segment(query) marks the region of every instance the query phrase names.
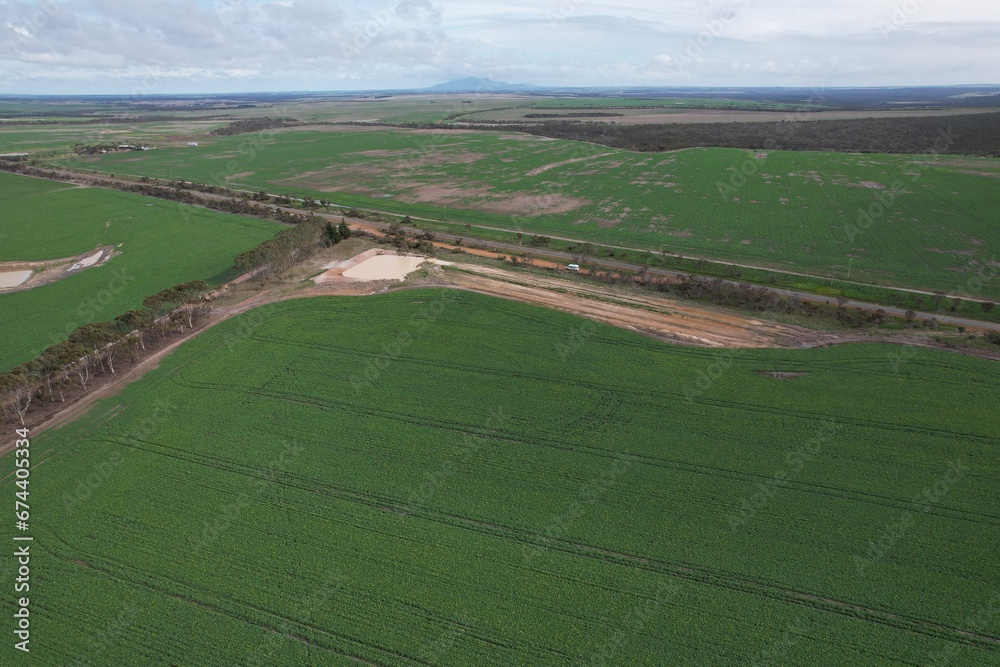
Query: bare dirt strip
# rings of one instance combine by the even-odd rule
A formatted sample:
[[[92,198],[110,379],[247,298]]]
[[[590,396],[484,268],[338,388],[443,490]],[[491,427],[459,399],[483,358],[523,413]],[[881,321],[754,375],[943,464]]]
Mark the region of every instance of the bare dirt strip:
[[[881,342],[936,347],[929,334],[913,333],[819,331],[767,321],[653,294],[633,293],[556,278],[486,266],[428,259],[435,264],[427,277],[409,280],[404,286],[389,280],[361,282],[329,274],[324,282],[296,288],[286,284],[262,290],[235,304],[215,308],[203,324],[178,336],[164,347],[115,374],[97,377],[90,389],[64,404],[48,404],[45,409],[34,413],[33,434],[64,425],[86,413],[96,401],[112,396],[159,365],[160,360],[189,339],[232,317],[263,305],[294,299],[324,296],[366,296],[393,290],[432,287],[460,289],[545,307],[603,322],[671,343],[719,348],[808,348],[855,342]],[[13,440],[0,445],[0,457],[10,451],[14,444]],[[241,276],[228,285],[236,285],[247,281],[247,276]]]
[[[805,332],[789,326],[752,319],[652,295],[611,295],[606,291],[569,281],[522,274],[510,276],[508,272],[488,267],[467,265],[460,271],[446,271],[447,278],[458,286],[481,293],[546,307],[614,325],[669,342],[710,347],[801,347]]]

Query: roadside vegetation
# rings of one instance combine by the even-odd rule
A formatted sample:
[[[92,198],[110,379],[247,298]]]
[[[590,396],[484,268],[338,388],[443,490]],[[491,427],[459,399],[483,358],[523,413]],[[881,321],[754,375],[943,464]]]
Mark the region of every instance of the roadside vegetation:
[[[993,271],[991,249],[1000,243],[991,212],[1000,190],[996,161],[925,154],[920,156],[700,148],[660,155],[630,152],[580,142],[547,140],[514,133],[480,132],[422,134],[416,130],[349,128],[336,131],[297,130],[253,135],[252,146],[245,137],[223,137],[203,149],[166,148],[137,154],[83,158],[80,167],[170,181],[171,172],[210,186],[238,188],[391,213],[555,237],[747,264],[767,269],[839,277],[870,284],[947,292],[983,301],[1000,301],[1000,281],[983,279]],[[225,155],[248,150],[246,160],[205,159],[207,155]]]

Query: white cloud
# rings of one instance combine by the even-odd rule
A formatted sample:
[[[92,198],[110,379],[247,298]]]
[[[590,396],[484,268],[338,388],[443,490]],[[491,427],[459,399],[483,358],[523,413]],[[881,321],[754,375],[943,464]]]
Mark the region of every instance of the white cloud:
[[[128,78],[152,70],[162,72],[156,92],[182,92],[212,86],[219,90],[338,88],[346,81],[356,88],[419,86],[462,74],[557,85],[910,85],[992,81],[1000,70],[1000,3],[982,0],[842,0],[837,3],[804,3],[799,0],[635,0],[613,3],[600,0],[340,0],[0,0],[0,92],[56,92],[91,81],[94,92],[124,92],[134,84]]]

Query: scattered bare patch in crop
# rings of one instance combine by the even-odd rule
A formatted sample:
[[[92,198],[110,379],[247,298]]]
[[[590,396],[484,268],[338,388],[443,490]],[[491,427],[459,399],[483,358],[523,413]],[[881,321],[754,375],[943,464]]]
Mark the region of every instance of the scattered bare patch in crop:
[[[590,156],[577,158],[573,158],[545,165],[526,172],[525,176],[534,176],[559,167],[579,162],[588,161],[611,155],[611,152],[609,152]],[[616,167],[619,166],[623,163],[617,163]]]
[[[355,155],[361,155],[373,157],[392,157],[409,155],[412,152],[408,150],[393,150],[377,149],[375,150],[368,150],[355,153]]]
[[[492,201],[481,206],[484,210],[506,214],[533,215],[552,215],[566,213],[590,204],[590,200],[584,198],[555,195],[514,194]]]
[[[793,372],[771,371],[755,371],[759,375],[784,380],[792,380],[800,378],[808,374],[808,372]]]
[[[965,174],[970,175],[981,176],[995,178],[1000,178],[1000,172],[990,172],[969,170],[959,169],[955,169],[956,172]]]
[[[415,188],[408,196],[400,198],[405,201],[411,199],[418,202],[429,203],[453,203],[457,200],[466,200],[472,198],[479,198],[488,197],[493,187],[484,185],[454,183],[425,185]]]

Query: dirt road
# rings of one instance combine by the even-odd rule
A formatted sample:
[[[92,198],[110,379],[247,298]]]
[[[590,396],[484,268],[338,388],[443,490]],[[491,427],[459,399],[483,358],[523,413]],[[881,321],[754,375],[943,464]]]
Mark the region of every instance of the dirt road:
[[[575,261],[577,256],[568,252],[531,248],[516,244],[482,240],[438,232],[434,235],[442,241],[455,242],[461,239],[468,244],[473,243],[512,254],[522,254],[563,264]],[[1000,331],[1000,323],[969,319],[945,314],[915,311],[914,319],[928,321],[934,319],[941,323],[981,331]],[[640,265],[611,259],[588,258],[588,264],[599,268],[636,273],[643,268],[649,275],[665,277],[679,277],[690,273],[660,268],[644,267]],[[310,213],[332,221],[346,220],[352,228],[364,228],[385,231],[391,224],[345,217],[342,213],[324,213],[313,210],[308,211],[289,206],[280,206],[266,202],[263,206],[273,209],[281,209],[294,213]],[[137,185],[134,180],[114,177],[96,172],[80,173],[51,169],[67,181],[78,185],[82,182],[92,182],[99,179],[122,184]],[[793,297],[812,303],[839,305],[836,299],[812,293],[755,284],[754,286],[785,296]],[[873,311],[882,309],[889,315],[899,318],[906,317],[906,309],[881,304],[857,301],[847,301],[843,305],[849,308],[860,308]],[[223,200],[231,197],[200,192],[197,196],[209,199]],[[748,268],[775,270],[753,265],[710,261]],[[408,234],[422,234],[423,230],[411,227],[403,227]],[[740,285],[740,281],[721,279],[725,283]],[[810,274],[783,271],[795,275],[817,277]],[[927,294],[920,290],[900,288],[904,291]],[[483,228],[514,232],[511,230],[475,225]],[[564,240],[582,243],[579,239],[557,237]],[[608,246],[625,249],[625,246]]]
[[[401,285],[390,281],[361,282],[345,279],[305,285],[291,291],[287,284],[262,290],[233,305],[214,308],[205,323],[182,334],[166,346],[118,374],[101,376],[94,388],[62,408],[42,416],[42,421],[31,426],[33,435],[68,423],[84,414],[99,400],[111,396],[157,367],[161,360],[185,342],[224,321],[262,305],[294,299],[328,296],[364,296],[392,290],[420,287],[439,287],[461,289],[545,307],[603,322],[671,343],[721,348],[807,348],[854,342],[890,342],[933,347],[933,342],[925,335],[911,332],[895,334],[878,331],[865,333],[825,332],[760,320],[711,307],[684,302],[656,294],[628,293],[608,287],[590,285],[569,279],[541,276],[486,266],[446,261],[439,264],[428,277]],[[0,447],[0,456],[13,450],[12,440]],[[235,285],[245,282],[244,275],[228,284]]]

